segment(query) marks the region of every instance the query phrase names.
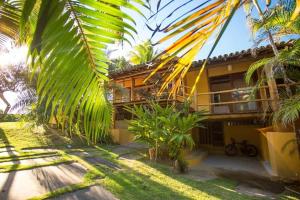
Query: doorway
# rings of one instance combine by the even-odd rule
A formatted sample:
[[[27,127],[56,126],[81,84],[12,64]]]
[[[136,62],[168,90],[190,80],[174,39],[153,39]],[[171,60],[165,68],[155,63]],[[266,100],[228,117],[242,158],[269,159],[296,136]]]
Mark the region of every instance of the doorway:
[[[210,121],[204,123],[204,128],[200,128],[199,131],[199,145],[205,145],[220,146],[224,146],[224,133],[223,122],[221,121]]]

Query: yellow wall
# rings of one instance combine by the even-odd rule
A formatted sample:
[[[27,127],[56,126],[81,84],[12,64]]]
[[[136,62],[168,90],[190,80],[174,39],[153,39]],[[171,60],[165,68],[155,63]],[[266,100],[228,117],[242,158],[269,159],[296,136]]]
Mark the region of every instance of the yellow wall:
[[[240,61],[242,62],[231,63],[231,69],[228,68],[228,64],[216,65],[211,65],[206,68],[203,72],[197,85],[197,93],[205,93],[210,92],[209,85],[209,78],[211,77],[220,76],[224,75],[237,73],[246,72],[248,68],[252,62],[250,61]],[[185,78],[185,85],[189,88],[186,93],[190,94],[189,93],[196,79],[199,72],[199,70],[194,70],[189,72],[188,72]],[[212,98],[208,95],[199,95],[197,99],[197,103],[206,105],[210,103],[210,98]],[[209,111],[209,106],[203,106],[201,108]]]
[[[224,139],[225,145],[226,145],[232,142],[230,140],[231,137],[235,139],[237,141],[235,142],[240,142],[244,140],[247,140],[248,143],[251,144],[255,145],[258,149],[259,153],[263,151],[262,150],[260,140],[260,133],[256,130],[261,127],[257,125],[242,125],[232,126],[228,126],[226,122],[224,124]]]
[[[115,123],[115,129],[112,129],[111,133],[112,137],[114,143],[121,144],[127,144],[133,142],[134,138],[133,134],[128,131],[128,120],[117,120]]]
[[[247,71],[247,70],[251,64],[251,61],[242,61],[244,62],[239,62],[231,64],[231,71],[228,66],[230,64],[218,65],[208,67],[208,76],[211,77],[220,76],[230,74],[238,73]]]
[[[266,135],[262,133],[259,134],[260,138],[260,146],[261,151],[260,153],[262,160],[267,161],[269,161],[270,160],[269,155],[268,143]]]
[[[209,91],[208,80],[208,78],[205,71],[204,72],[201,77],[200,80],[197,85],[197,92],[200,93],[204,93]],[[188,72],[185,78],[185,84],[188,88],[187,93],[189,94],[192,87],[198,74],[198,71],[190,71],[192,72]],[[210,96],[208,95],[204,95],[202,96],[198,96],[197,99],[198,104],[202,104],[206,105],[209,104],[210,100]],[[201,108],[209,111],[209,106],[205,106]],[[194,102],[194,99],[193,100]]]
[[[126,129],[112,129],[111,132],[112,139],[114,143],[121,144],[121,145],[128,144],[132,142],[133,142],[134,138],[133,134],[132,134]]]
[[[272,168],[274,174],[280,177],[288,179],[300,180],[300,161],[299,154],[297,149],[296,138],[295,133],[291,132],[267,132],[267,136],[269,149],[270,161]]]

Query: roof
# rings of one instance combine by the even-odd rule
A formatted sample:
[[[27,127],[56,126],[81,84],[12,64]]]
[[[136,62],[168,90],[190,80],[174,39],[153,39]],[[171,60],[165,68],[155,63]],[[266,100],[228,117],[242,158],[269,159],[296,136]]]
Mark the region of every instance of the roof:
[[[237,51],[233,53],[225,54],[213,57],[208,59],[208,66],[214,64],[223,63],[221,62],[234,60],[249,57],[255,58],[260,55],[264,55],[270,53],[272,53],[272,49],[271,45],[265,45],[267,46],[263,46],[256,48],[250,48],[246,50]],[[129,67],[111,72],[110,71],[109,77],[114,78],[125,75],[132,75],[136,73],[142,72],[149,69],[154,69],[156,65],[157,67],[158,62],[154,63],[153,62],[144,64],[137,65],[133,65]],[[276,46],[280,49],[281,49],[287,46],[291,46],[294,42],[291,40],[287,42],[284,42],[276,43]],[[203,60],[194,61],[193,63],[193,67],[200,67],[201,65],[205,60],[206,59],[201,59]]]

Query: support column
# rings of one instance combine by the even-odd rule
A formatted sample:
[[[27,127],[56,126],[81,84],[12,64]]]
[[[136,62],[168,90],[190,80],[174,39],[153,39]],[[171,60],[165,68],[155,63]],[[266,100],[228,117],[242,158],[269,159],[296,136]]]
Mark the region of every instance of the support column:
[[[131,101],[134,101],[134,93],[135,81],[133,77],[131,77],[131,89],[130,94],[131,96],[130,97]]]

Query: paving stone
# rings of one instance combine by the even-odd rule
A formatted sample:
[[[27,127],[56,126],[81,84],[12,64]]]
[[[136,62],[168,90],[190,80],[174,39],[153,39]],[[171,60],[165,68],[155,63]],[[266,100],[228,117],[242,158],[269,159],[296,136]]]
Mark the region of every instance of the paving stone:
[[[58,150],[57,149],[47,148],[35,148],[31,149],[23,149],[22,152],[42,152],[40,153],[47,152],[57,152]]]
[[[76,152],[72,152],[68,154],[75,155],[81,157],[91,156],[92,155],[88,152],[83,151],[81,152],[82,151],[78,151]]]
[[[257,197],[261,198],[270,199],[279,199],[279,195],[275,193],[258,188],[244,184],[239,184],[236,188],[236,190],[238,193],[245,194],[249,196]]]
[[[10,146],[6,147],[2,147],[0,148],[0,152],[9,151],[11,151],[15,149],[14,147]]]
[[[0,162],[0,169],[1,167],[1,166],[17,164],[23,165],[27,165],[44,164],[50,162],[52,162],[57,160],[62,157],[58,156],[48,156],[50,157],[38,158],[28,159],[13,161],[4,162]]]
[[[23,170],[6,173],[0,173],[0,199],[7,200],[22,200],[30,198],[41,195],[54,190],[71,184],[75,184],[83,181],[83,176],[88,170],[81,165],[77,163],[70,164],[62,164],[54,166],[51,166],[36,168],[29,170]]]
[[[14,150],[8,150],[6,151],[1,151],[0,153],[0,157],[4,156],[8,156],[19,155],[19,153]]]
[[[54,200],[117,200],[117,198],[111,193],[101,186],[97,185],[96,186],[92,186],[88,188],[80,190],[70,193],[65,194],[61,196],[51,199]]]
[[[86,161],[90,163],[95,165],[100,164],[104,165],[112,169],[117,170],[121,169],[118,165],[107,160],[99,157],[87,157],[83,159],[87,160]]]

